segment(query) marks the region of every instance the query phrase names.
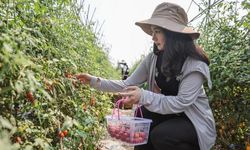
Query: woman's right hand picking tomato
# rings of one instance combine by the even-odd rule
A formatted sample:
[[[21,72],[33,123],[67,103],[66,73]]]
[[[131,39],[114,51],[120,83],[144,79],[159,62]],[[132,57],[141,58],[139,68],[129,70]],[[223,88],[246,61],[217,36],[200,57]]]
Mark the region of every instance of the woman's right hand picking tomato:
[[[76,79],[77,79],[83,84],[90,84],[91,77],[92,76],[87,73],[79,73],[81,74],[77,74],[75,75]]]

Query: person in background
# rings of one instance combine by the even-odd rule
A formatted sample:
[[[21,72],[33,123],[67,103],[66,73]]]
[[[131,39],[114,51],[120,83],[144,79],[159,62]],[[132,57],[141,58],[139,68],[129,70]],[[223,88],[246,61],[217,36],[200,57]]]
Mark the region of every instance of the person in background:
[[[135,146],[134,150],[207,150],[211,149],[215,142],[216,138],[216,131],[214,118],[203,85],[206,82],[211,89],[211,82],[209,68],[209,60],[203,49],[196,45],[194,41],[199,38],[199,33],[192,28],[187,26],[188,20],[187,15],[183,8],[173,3],[163,2],[156,7],[150,19],[134,23],[151,36],[154,42],[153,47],[153,52],[149,53],[132,74],[125,80],[109,80],[83,73],[77,74],[76,77],[84,84],[90,84],[90,86],[99,90],[109,92],[118,92],[121,96],[128,97],[124,103],[127,104],[140,104],[144,118],[152,119],[148,143],[144,145]],[[146,82],[148,85],[148,89],[139,88],[139,86]]]
[[[127,64],[123,59],[122,61],[118,63],[118,67],[122,69],[121,70],[122,80],[128,79],[127,78],[129,75],[129,68]]]

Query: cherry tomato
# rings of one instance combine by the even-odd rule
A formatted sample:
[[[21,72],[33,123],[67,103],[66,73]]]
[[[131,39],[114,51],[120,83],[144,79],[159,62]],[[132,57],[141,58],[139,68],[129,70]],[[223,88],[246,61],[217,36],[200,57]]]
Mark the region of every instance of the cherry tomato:
[[[22,141],[21,137],[17,136],[19,137],[16,137],[16,143],[20,143],[18,144],[22,143]]]
[[[83,109],[85,113],[87,111],[87,107],[86,104],[83,104]]]
[[[60,138],[64,138],[64,136],[65,136],[63,132],[60,131],[58,134],[58,135]]]
[[[66,72],[65,74],[64,74],[66,78],[72,78],[73,77],[72,74]]]
[[[68,130],[63,130],[64,137],[65,136],[68,134]]]
[[[26,97],[30,102],[34,102],[34,97],[32,92],[30,91],[29,90],[26,94]]]
[[[91,106],[95,106],[96,102],[95,97],[93,95],[91,98],[90,104],[91,102]]]

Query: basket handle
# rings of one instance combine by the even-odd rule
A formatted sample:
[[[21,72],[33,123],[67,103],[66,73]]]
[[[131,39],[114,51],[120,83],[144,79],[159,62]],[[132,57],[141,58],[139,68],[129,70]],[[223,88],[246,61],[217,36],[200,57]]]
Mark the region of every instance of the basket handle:
[[[119,121],[120,119],[120,110],[119,112],[120,108],[120,105],[124,103],[122,102],[128,98],[128,97],[123,98],[125,97],[120,98],[122,99],[117,100],[117,102],[115,104],[114,109],[113,107],[112,120],[115,113],[116,108],[118,110],[118,114],[117,114]],[[141,105],[137,104],[137,106],[135,110],[134,116],[135,118],[138,110],[140,111],[140,113],[141,118],[143,118],[143,114],[141,109]]]
[[[137,106],[135,110],[134,116],[136,117],[137,112],[139,109],[140,113],[141,118],[143,118],[143,114],[141,109],[141,105],[137,104]]]
[[[118,118],[120,121],[120,110],[119,112],[120,105],[124,100],[123,96],[121,99],[117,100],[117,103],[116,101],[115,105],[113,109],[112,118],[112,120],[115,113],[116,107],[118,111]]]

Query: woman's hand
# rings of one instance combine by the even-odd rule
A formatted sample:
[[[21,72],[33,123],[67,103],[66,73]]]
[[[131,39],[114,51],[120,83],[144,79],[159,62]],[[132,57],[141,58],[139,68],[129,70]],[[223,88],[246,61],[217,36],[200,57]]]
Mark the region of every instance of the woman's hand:
[[[118,94],[124,97],[126,97],[126,99],[122,102],[126,105],[136,104],[138,103],[141,96],[141,89],[139,87],[135,86],[130,86],[126,88],[125,87],[124,91],[123,91]]]
[[[92,76],[86,73],[79,73],[81,74],[76,74],[75,77],[83,84],[90,84],[91,77]]]

